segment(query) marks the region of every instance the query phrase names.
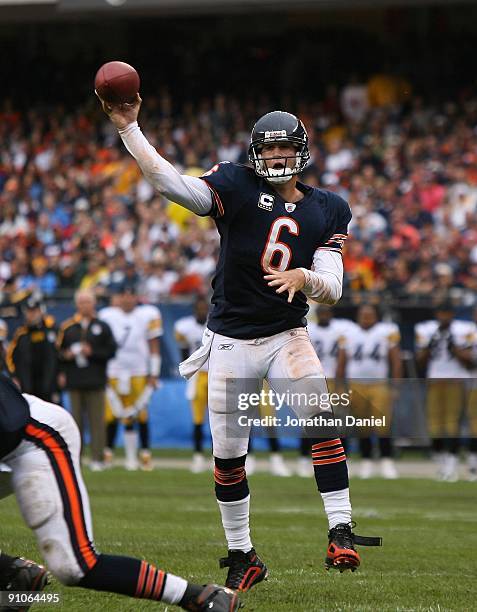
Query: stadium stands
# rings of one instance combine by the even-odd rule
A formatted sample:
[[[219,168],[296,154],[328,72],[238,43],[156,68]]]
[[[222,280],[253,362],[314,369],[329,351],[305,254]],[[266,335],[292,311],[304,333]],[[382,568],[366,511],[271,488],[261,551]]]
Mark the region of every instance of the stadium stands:
[[[0,168],[0,282],[16,289],[39,288],[45,295],[68,294],[77,286],[96,286],[101,294],[105,285],[126,274],[136,274],[144,295],[153,302],[172,296],[190,295],[207,290],[217,252],[218,236],[208,219],[198,219],[153,193],[109,125],[97,112],[80,108],[72,117],[57,109],[21,113],[5,104],[1,113],[3,149]],[[464,305],[473,305],[477,284],[477,162],[475,124],[477,119],[477,98],[430,107],[418,97],[410,97],[410,86],[403,82],[384,106],[366,107],[359,123],[343,117],[347,112],[344,92],[330,92],[327,98],[314,105],[301,105],[298,109],[310,132],[313,158],[303,181],[337,191],[350,202],[354,216],[345,258],[346,292],[372,291],[401,301],[434,298],[450,292]],[[198,175],[222,158],[245,163],[250,126],[263,108],[273,107],[273,101],[262,98],[259,106],[221,95],[175,110],[167,93],[158,98],[145,100],[141,123],[145,132],[161,153],[186,172]]]

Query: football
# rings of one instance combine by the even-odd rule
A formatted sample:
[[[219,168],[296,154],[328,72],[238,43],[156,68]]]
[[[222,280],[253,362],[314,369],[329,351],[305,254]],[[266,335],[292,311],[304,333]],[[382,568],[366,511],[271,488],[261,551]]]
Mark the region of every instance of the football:
[[[102,99],[108,102],[115,103],[123,103],[130,102],[134,99],[140,88],[140,78],[134,67],[122,61],[113,61],[103,64],[96,73],[95,82],[95,90]]]

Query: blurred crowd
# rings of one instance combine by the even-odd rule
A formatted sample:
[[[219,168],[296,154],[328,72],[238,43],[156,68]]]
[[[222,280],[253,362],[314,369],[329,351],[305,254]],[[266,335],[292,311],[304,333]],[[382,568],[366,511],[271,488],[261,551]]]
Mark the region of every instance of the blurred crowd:
[[[124,148],[114,128],[93,101],[71,113],[60,107],[32,109],[24,115],[5,103],[0,112],[0,133],[3,145],[0,155],[0,287],[5,292],[38,288],[44,295],[71,294],[75,288],[94,288],[98,295],[108,292],[108,285],[127,279],[137,281],[141,295],[153,303],[174,296],[206,293],[218,253],[218,235],[211,220],[194,216],[155,193],[143,179],[136,164]],[[320,102],[301,104],[291,98],[280,105],[300,116],[308,128],[312,158],[302,181],[337,192],[348,200],[354,213],[345,255],[345,291],[375,291],[398,299],[458,294],[471,305],[477,285],[477,99],[469,95],[445,104],[431,105],[412,93],[412,86],[401,78],[379,73],[365,82],[353,76],[343,88],[330,85]],[[186,173],[198,176],[220,160],[246,163],[249,134],[256,118],[278,105],[264,96],[255,98],[246,94],[241,100],[219,95],[177,108],[166,90],[155,98],[146,98],[140,116],[142,129],[160,153]]]

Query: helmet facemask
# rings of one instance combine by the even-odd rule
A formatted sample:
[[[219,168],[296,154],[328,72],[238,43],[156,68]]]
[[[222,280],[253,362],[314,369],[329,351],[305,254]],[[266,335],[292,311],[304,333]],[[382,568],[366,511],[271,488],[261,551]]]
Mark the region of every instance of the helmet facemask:
[[[263,148],[267,142],[254,145],[252,144],[250,148],[250,152],[251,160],[254,165],[256,174],[263,177],[269,182],[275,184],[282,184],[288,182],[292,177],[300,172],[308,159],[303,163],[303,147],[298,147],[295,143],[288,141],[271,141],[274,142],[286,142],[295,148],[296,152],[293,156],[272,155],[271,157],[263,156]],[[266,163],[273,158],[275,166],[281,167],[273,167]],[[294,164],[290,167],[289,160],[293,160]]]
[[[249,149],[249,159],[253,165],[257,175],[263,177],[269,182],[275,184],[282,184],[287,182],[295,175],[300,173],[305,167],[310,159],[310,155],[307,144],[303,144],[302,140],[288,137],[286,138],[277,138],[263,139],[258,142],[251,142]],[[263,157],[262,153],[264,145],[271,144],[279,142],[289,144],[295,148],[296,152],[294,156],[287,156],[275,155],[272,157]],[[282,167],[278,168],[270,167],[266,162],[272,159],[282,163]],[[294,159],[294,165],[289,168],[288,161]]]

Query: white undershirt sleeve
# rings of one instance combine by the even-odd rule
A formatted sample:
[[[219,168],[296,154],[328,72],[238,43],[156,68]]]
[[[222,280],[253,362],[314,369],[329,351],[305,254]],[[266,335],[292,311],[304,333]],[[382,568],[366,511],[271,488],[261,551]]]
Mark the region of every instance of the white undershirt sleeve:
[[[312,269],[300,268],[303,272],[305,276],[305,285],[302,290],[305,295],[314,301],[325,304],[332,305],[336,303],[340,298],[342,293],[343,273],[343,263],[341,254],[333,251],[317,249],[314,254]]]
[[[206,183],[199,178],[180,174],[167,160],[160,156],[156,150],[148,141],[142,132],[137,121],[118,131],[120,136],[129,153],[135,158],[147,181],[151,183],[156,190],[172,201],[177,203],[195,213],[201,215],[207,214],[212,209],[212,198],[210,190]]]

